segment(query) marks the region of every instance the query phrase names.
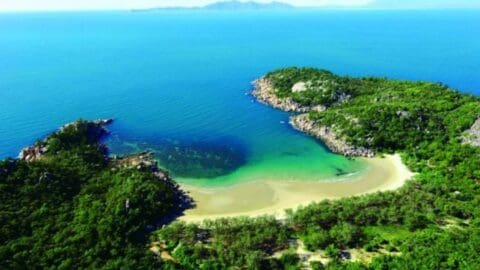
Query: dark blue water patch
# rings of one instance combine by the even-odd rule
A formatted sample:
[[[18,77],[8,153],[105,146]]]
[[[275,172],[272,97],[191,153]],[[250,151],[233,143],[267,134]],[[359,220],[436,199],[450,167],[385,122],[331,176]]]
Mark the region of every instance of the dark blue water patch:
[[[130,154],[138,152],[148,151],[154,153],[155,157],[159,162],[161,167],[169,171],[171,175],[175,177],[194,178],[213,178],[232,173],[246,163],[248,159],[248,149],[245,143],[238,139],[230,136],[224,136],[213,139],[205,140],[184,137],[178,138],[169,138],[165,137],[153,139],[143,138],[123,138],[115,134],[105,141],[110,148],[111,154],[120,155]]]
[[[208,12],[156,13],[134,14],[130,12],[0,14],[0,157],[15,156],[21,148],[32,143],[47,131],[79,118],[92,119],[114,117],[122,122],[113,124],[142,136],[161,131],[169,138],[177,138],[175,134],[202,132],[203,137],[218,134],[241,137],[253,150],[251,160],[264,157],[263,149],[271,149],[274,144],[276,153],[297,151],[292,144],[307,145],[296,132],[287,132],[287,115],[252,101],[244,92],[250,88],[249,82],[274,69],[292,66],[310,66],[328,69],[338,74],[354,76],[384,76],[398,79],[440,81],[463,91],[480,94],[480,52],[480,11],[453,10],[449,11],[297,11],[266,13],[250,12],[212,14]]]

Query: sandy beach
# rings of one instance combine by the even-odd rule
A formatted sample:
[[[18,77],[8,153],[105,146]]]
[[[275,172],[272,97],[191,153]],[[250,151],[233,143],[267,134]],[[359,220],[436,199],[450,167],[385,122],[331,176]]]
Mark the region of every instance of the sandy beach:
[[[285,217],[284,209],[295,209],[295,208],[325,199],[334,199],[382,191],[394,190],[399,188],[414,175],[401,161],[400,155],[388,155],[382,158],[365,159],[368,164],[368,171],[357,178],[350,181],[334,182],[320,182],[298,181],[294,179],[290,181],[270,179],[265,179],[238,184],[230,187],[216,188],[204,188],[186,185],[181,186],[197,202],[197,207],[186,211],[184,216],[178,219],[189,222],[199,222],[206,219],[213,219],[225,217],[247,216],[251,217],[265,215],[274,215],[278,218]]]

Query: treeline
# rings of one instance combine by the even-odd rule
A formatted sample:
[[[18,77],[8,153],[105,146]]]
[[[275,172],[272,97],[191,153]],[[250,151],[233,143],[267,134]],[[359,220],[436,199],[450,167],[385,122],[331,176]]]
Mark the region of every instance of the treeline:
[[[302,269],[302,257],[295,252],[301,240],[307,250],[314,251],[322,250],[329,263],[324,265],[317,260],[307,264],[315,269],[477,269],[480,265],[480,260],[477,255],[480,236],[478,210],[468,213],[462,213],[461,218],[456,218],[449,213],[450,205],[454,205],[460,201],[450,201],[423,190],[418,182],[412,182],[398,192],[387,192],[333,201],[325,201],[301,208],[296,211],[288,211],[288,218],[284,221],[280,222],[268,217],[252,219],[243,218],[208,221],[200,225],[196,224],[175,223],[156,232],[152,238],[152,242],[159,242],[162,250],[173,256],[165,262],[169,269],[223,269],[234,267],[241,269]],[[373,259],[368,263],[354,262],[348,261],[349,249],[363,250],[372,253]]]
[[[214,221],[207,221],[203,226],[181,223],[174,223],[154,234],[152,241],[159,241],[162,250],[167,252],[173,256],[173,260],[167,260],[164,268],[169,269],[223,269],[227,268],[250,269],[283,269],[284,263],[296,265],[299,259],[294,256],[293,260],[287,256],[282,256],[278,259],[270,258],[275,252],[286,250],[289,246],[289,238],[291,234],[287,228],[272,217],[253,219],[240,218],[236,219],[222,219]]]
[[[131,268],[149,268],[160,267],[158,260],[147,249],[147,229],[158,219],[175,209],[174,193],[170,186],[161,181],[150,172],[112,166],[105,154],[105,147],[98,142],[106,130],[91,122],[79,121],[48,137],[46,141],[47,153],[36,161],[29,162],[9,159],[0,162],[0,244],[0,269],[62,269],[103,268],[108,269]]]
[[[266,77],[273,85],[279,98],[290,98],[305,105],[324,105],[328,109],[322,112],[311,112],[310,117],[319,125],[331,126],[350,143],[375,149],[379,153],[401,152],[403,159],[413,171],[418,172],[414,180],[396,192],[387,192],[312,204],[294,211],[288,211],[288,218],[282,224],[266,219],[221,220],[198,225],[174,224],[158,232],[153,241],[166,241],[174,235],[181,237],[166,245],[164,250],[174,257],[169,262],[172,266],[187,269],[225,269],[233,266],[242,269],[299,269],[308,265],[314,269],[480,269],[480,260],[477,255],[480,251],[480,149],[462,143],[461,138],[463,131],[469,128],[480,115],[480,100],[476,97],[460,93],[440,84],[399,81],[380,78],[354,78],[337,76],[328,71],[304,68],[290,68],[268,73]],[[269,246],[248,245],[253,236],[241,231],[230,231],[233,242],[224,241],[213,228],[219,224],[227,224],[233,228],[245,228],[248,232],[255,231],[255,240],[261,242],[270,240],[270,230],[281,231],[282,241],[273,249]],[[328,263],[316,261],[309,262],[296,253],[299,239],[309,251],[321,251],[328,259]],[[348,259],[352,249],[368,252],[373,258],[355,262]],[[188,261],[189,255],[176,253],[179,246],[203,251],[195,253],[195,261]],[[199,230],[202,238],[193,240],[185,237],[185,232]],[[306,90],[294,93],[291,88],[298,82],[305,82]],[[252,259],[251,253],[260,254],[257,260]],[[264,229],[251,230],[251,226],[258,228]]]
[[[9,159],[0,163],[0,269],[58,268],[145,269],[297,269],[308,266],[314,269],[480,269],[480,149],[462,143],[461,135],[480,115],[480,102],[478,98],[456,92],[443,85],[420,82],[397,81],[380,78],[361,78],[341,77],[323,70],[290,68],[267,74],[281,97],[289,97],[304,104],[327,106],[327,111],[311,113],[310,117],[320,125],[330,125],[350,143],[375,149],[379,153],[400,152],[407,165],[418,174],[400,190],[318,203],[287,212],[286,220],[278,221],[272,217],[224,219],[197,224],[173,223],[151,233],[157,220],[177,209],[174,188],[156,177],[150,171],[133,168],[120,168],[107,158],[105,147],[98,141],[105,132],[81,120],[46,139],[48,152],[41,158],[31,162]],[[323,261],[308,261],[308,256],[297,251],[302,244],[307,250],[323,255]],[[354,262],[349,258],[354,250],[369,253],[365,259]],[[306,82],[306,91],[294,93],[290,90],[297,82]]]

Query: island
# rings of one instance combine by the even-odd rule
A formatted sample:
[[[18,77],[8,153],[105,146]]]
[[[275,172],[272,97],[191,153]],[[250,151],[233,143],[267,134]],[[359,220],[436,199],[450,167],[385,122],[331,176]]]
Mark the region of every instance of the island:
[[[437,83],[404,81],[383,78],[339,76],[328,71],[311,68],[286,68],[269,73],[255,81],[254,95],[260,101],[278,109],[291,112],[291,126],[317,138],[333,151],[349,157],[382,160],[382,156],[397,155],[416,176],[393,190],[319,201],[287,211],[281,218],[272,215],[226,218],[196,222],[176,221],[198,203],[169,177],[168,172],[159,169],[150,152],[121,157],[110,155],[101,138],[108,135],[106,127],[112,120],[85,121],[81,120],[66,125],[46,138],[22,150],[18,158],[4,159],[0,164],[0,269],[52,268],[139,269],[474,269],[480,268],[479,250],[480,236],[480,201],[479,192],[480,170],[480,99]],[[262,196],[255,192],[256,186],[251,186],[245,197]]]
[[[239,11],[246,10],[244,11],[261,10],[263,11],[268,10],[285,10],[294,9],[295,6],[286,3],[274,1],[266,3],[261,2],[249,1],[246,2],[242,1],[231,0],[233,1],[220,1],[198,7],[174,7],[176,6],[168,7],[163,7],[143,9],[136,9],[131,11],[138,12],[152,11],[171,10],[200,10],[223,11]]]
[[[222,1],[211,4],[205,6],[204,9],[215,10],[286,10],[295,8],[294,6],[281,2],[274,1],[267,3],[263,3],[252,1],[245,2],[232,0],[234,1]]]

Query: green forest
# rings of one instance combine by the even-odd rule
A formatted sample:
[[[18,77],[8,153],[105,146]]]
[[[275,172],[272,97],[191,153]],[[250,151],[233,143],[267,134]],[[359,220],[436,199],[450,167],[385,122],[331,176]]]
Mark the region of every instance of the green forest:
[[[318,125],[330,126],[349,143],[375,150],[379,154],[397,152],[416,176],[399,190],[336,200],[327,200],[294,210],[287,210],[287,218],[279,221],[272,217],[222,219],[195,224],[169,221],[171,216],[181,212],[182,194],[170,180],[161,180],[153,168],[120,166],[107,155],[107,150],[100,140],[108,131],[94,122],[80,121],[66,127],[37,143],[48,150],[42,157],[32,161],[9,159],[0,162],[0,269],[302,269],[308,267],[312,269],[480,269],[480,149],[464,143],[461,138],[480,115],[480,99],[454,90],[442,84],[393,80],[384,78],[338,76],[328,71],[308,68],[289,68],[268,73],[265,77],[273,86],[278,97],[289,98],[302,105],[323,105],[327,110],[310,112],[308,117]],[[306,253],[321,254],[324,259],[308,262],[298,250],[301,245]],[[294,92],[291,88],[298,82],[308,82],[306,91]],[[362,260],[354,260],[353,254],[364,254]]]
[[[177,206],[177,192],[169,182],[161,181],[149,170],[133,168],[118,168],[106,156],[106,148],[98,141],[107,133],[104,128],[93,122],[79,121],[62,129],[37,144],[45,144],[48,150],[42,158],[31,162],[9,159],[0,162],[0,248],[0,269],[81,269],[158,268],[159,264],[152,253],[146,248],[149,227],[157,220],[170,214]]]

